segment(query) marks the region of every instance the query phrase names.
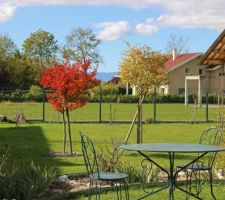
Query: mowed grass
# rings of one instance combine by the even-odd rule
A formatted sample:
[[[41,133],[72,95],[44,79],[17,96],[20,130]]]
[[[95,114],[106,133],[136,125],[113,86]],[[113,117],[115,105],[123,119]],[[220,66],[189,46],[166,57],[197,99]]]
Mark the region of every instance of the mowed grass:
[[[41,165],[43,165],[56,168],[58,174],[83,172],[86,172],[82,156],[80,157],[53,157],[49,156],[49,152],[58,152],[62,151],[62,147],[63,129],[62,124],[54,123],[36,123],[22,124],[19,128],[15,128],[15,124],[2,123],[0,126],[0,147],[9,147],[9,162],[29,162],[32,160]],[[161,143],[166,142],[197,143],[203,130],[210,126],[215,125],[210,123],[193,124],[183,123],[161,123],[159,124],[147,124],[143,126],[144,132],[143,139],[144,143]],[[81,148],[79,135],[79,131],[83,131],[92,139],[98,151],[99,146],[111,145],[110,142],[112,138],[123,141],[128,131],[129,125],[121,124],[72,124],[72,134],[74,151],[78,151],[81,152]],[[141,161],[143,158],[134,152],[124,152],[122,159],[123,162],[128,163],[136,167],[141,167]],[[168,167],[168,154],[151,154],[151,158],[157,161],[161,166]],[[224,200],[225,198],[224,185],[216,185],[214,187],[216,196],[218,200]],[[185,163],[194,157],[196,155],[180,154],[176,156],[176,164]],[[136,199],[144,194],[142,188],[131,188],[130,193],[131,199]],[[168,191],[164,189],[164,191],[152,196],[151,199],[155,200],[164,199],[168,199]],[[116,199],[116,192],[108,192],[107,194],[103,194],[101,199]],[[208,185],[205,185],[202,195],[204,199],[211,199]],[[136,126],[134,129],[128,142],[129,143],[136,143]],[[177,190],[175,190],[175,199],[185,199],[185,194]],[[87,199],[87,197],[77,197],[76,199]],[[73,199],[72,197],[68,198],[64,197],[60,199]]]
[[[225,198],[225,188],[223,184],[215,184],[213,188],[214,189],[214,193],[216,197],[217,200],[224,200]],[[168,193],[169,193],[167,189],[146,198],[145,199],[157,200],[161,200],[168,199]],[[144,195],[142,188],[136,188],[136,189],[131,187],[129,192],[131,200],[140,198],[140,197]],[[205,184],[203,187],[201,194],[202,199],[207,200],[211,200],[213,199],[210,193],[210,189],[209,185]],[[101,199],[104,200],[113,200],[117,199],[116,192],[108,192],[108,193],[101,195]],[[186,199],[186,194],[176,189],[174,194],[174,198],[177,200],[182,200]],[[86,197],[76,197],[78,198],[73,198],[76,199],[85,200],[88,198]],[[189,200],[193,200],[197,198],[190,197]],[[148,190],[150,191],[153,189],[151,188]]]
[[[14,162],[29,161],[33,160],[42,165],[46,165],[50,167],[56,167],[58,174],[69,173],[84,172],[85,168],[82,155],[81,157],[53,157],[48,155],[52,152],[62,152],[62,147],[63,129],[62,124],[54,123],[38,123],[22,124],[19,128],[15,128],[15,124],[0,124],[0,147],[9,146],[9,161]],[[149,124],[143,126],[143,139],[144,143],[161,143],[165,142],[184,143],[198,143],[199,138],[204,129],[212,125],[207,123],[197,124],[169,123],[169,124],[163,123],[165,124]],[[111,145],[111,139],[115,138],[119,141],[123,141],[129,128],[129,125],[121,124],[72,124],[72,138],[74,151],[81,152],[79,131],[82,131],[89,135],[98,149],[99,146]],[[140,167],[140,163],[143,158],[135,152],[125,152],[122,160],[127,163],[135,163],[135,165]],[[151,156],[164,166],[168,168],[168,154],[155,154]],[[179,154],[177,157],[177,163],[184,162],[192,158],[193,155],[183,155]],[[128,142],[129,143],[136,143],[136,126],[135,126]]]
[[[206,109],[204,106],[200,108],[196,108],[194,105],[184,106],[184,104],[162,103],[157,105],[156,109],[157,113],[156,119],[160,121],[160,120],[189,121],[202,121],[206,120]],[[0,114],[6,115],[9,119],[13,119],[17,111],[22,111],[27,119],[31,119],[42,120],[43,107],[42,103],[28,102],[19,103],[7,102],[0,102]],[[110,113],[110,103],[102,103],[102,120],[132,120],[135,113],[137,109],[137,105],[134,103],[125,103],[127,104],[119,103],[111,103],[111,116]],[[99,103],[89,103],[81,108],[71,112],[71,121],[87,120],[85,121],[92,120],[99,121]],[[45,119],[48,121],[61,121],[61,116],[57,111],[56,113],[50,104],[46,103],[45,106]],[[143,106],[143,120],[153,119],[153,103],[149,104],[145,103]],[[209,120],[217,120],[218,112],[218,108],[214,105],[209,105]]]

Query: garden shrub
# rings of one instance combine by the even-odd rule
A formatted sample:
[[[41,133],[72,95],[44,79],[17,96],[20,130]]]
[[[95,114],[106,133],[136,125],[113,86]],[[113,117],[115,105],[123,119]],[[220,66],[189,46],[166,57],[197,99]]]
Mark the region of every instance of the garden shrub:
[[[26,95],[26,100],[31,101],[38,101],[38,102],[42,101],[43,93],[41,87],[36,85],[32,85],[30,89]]]
[[[124,173],[128,175],[128,180],[129,184],[136,183],[153,183],[154,181],[156,182],[158,178],[159,168],[158,169],[155,165],[151,165],[150,163],[144,165],[143,167],[132,164],[128,162],[124,163],[120,163],[117,168],[119,172]]]
[[[138,96],[124,95],[119,97],[120,101],[120,103],[138,103],[139,97]]]
[[[15,164],[11,166],[3,167],[1,176],[0,177],[0,188],[2,188],[0,191],[0,199],[6,198],[7,199],[28,200],[37,198],[43,195],[44,195],[48,188],[50,181],[55,175],[55,170],[52,168],[48,169],[45,167],[41,167],[33,162],[29,164],[24,163],[20,165],[16,164]]]
[[[113,84],[103,84],[102,86],[101,84],[101,88],[102,94],[103,96],[110,95],[118,95],[118,86]],[[100,93],[100,86],[98,86],[94,88],[90,91],[95,95],[99,95]]]
[[[122,157],[123,153],[119,148],[118,150],[118,146],[122,144],[123,143],[119,142],[115,139],[111,139],[111,143],[110,146],[108,142],[107,141],[105,146],[99,146],[98,151],[96,151],[96,154],[100,170],[102,171],[109,172],[115,172],[116,169],[119,164],[120,158]]]

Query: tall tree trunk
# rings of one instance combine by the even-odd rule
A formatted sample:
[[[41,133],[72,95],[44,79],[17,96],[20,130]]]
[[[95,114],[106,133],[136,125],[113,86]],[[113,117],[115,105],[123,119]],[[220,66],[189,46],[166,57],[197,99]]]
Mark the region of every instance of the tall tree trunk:
[[[67,119],[68,133],[69,138],[70,152],[71,156],[73,156],[72,143],[71,134],[70,119],[69,114],[69,110],[67,107],[66,112]]]
[[[137,142],[138,144],[142,143],[142,97],[140,94],[138,104],[138,111],[137,126]]]
[[[62,112],[63,118],[63,126],[64,130],[63,145],[63,153],[65,156],[66,152],[66,142],[67,128],[65,117],[65,112],[64,111]]]

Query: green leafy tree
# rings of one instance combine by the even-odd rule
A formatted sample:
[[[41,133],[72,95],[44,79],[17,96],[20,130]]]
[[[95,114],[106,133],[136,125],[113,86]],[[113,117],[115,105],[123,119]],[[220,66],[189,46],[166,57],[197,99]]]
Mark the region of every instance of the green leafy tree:
[[[9,36],[5,35],[0,35],[0,60],[6,60],[12,57],[16,54],[18,53],[18,49],[13,41]]]
[[[137,143],[142,143],[142,100],[149,90],[153,87],[158,86],[165,83],[167,79],[165,73],[163,69],[164,62],[167,60],[166,56],[157,51],[153,51],[150,47],[146,46],[133,46],[130,44],[128,44],[128,49],[124,51],[124,55],[122,60],[120,64],[120,71],[123,83],[128,83],[134,86],[139,94],[138,113],[137,118],[138,116],[137,131]]]
[[[78,28],[74,28],[66,37],[66,44],[63,48],[62,52],[63,56],[63,58],[67,60],[78,61],[78,60],[85,64],[86,61],[90,61],[93,65],[97,65],[102,62],[102,58],[99,53],[98,48],[99,44],[100,46],[100,41],[96,36],[91,29]]]
[[[15,44],[11,38],[9,36],[5,35],[0,35],[0,88],[3,89],[11,89],[13,86],[11,76],[14,69],[14,67],[11,62],[15,59],[14,58],[19,52]]]
[[[23,52],[26,57],[30,58],[36,63],[39,68],[39,72],[38,75],[40,75],[42,67],[45,66],[50,66],[55,59],[56,59],[58,48],[57,41],[54,36],[54,35],[46,31],[39,29],[38,31],[31,33],[29,37],[24,41],[23,46]]]

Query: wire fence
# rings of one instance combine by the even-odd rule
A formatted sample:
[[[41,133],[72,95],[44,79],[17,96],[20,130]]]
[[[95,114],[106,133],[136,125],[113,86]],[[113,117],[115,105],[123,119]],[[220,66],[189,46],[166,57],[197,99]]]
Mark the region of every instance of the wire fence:
[[[197,97],[198,91],[189,89],[189,104],[185,106],[185,101],[184,94],[178,95],[156,95],[156,101],[150,97],[146,98],[143,104],[143,120],[145,123],[160,122],[197,122],[218,121],[218,97],[217,93],[207,93],[202,95],[202,104],[196,101]],[[27,121],[28,120],[35,120],[49,122],[62,122],[62,117],[60,113],[55,111],[53,107],[46,101],[45,92],[42,92],[37,95],[30,95],[28,91],[0,91],[0,115],[6,116],[8,120],[14,121],[18,113],[23,113]],[[112,102],[110,98],[103,101],[103,97],[100,95],[95,97],[95,101],[90,102],[81,108],[70,112],[72,122],[94,122],[99,123],[103,122],[110,123],[129,123],[132,121],[137,109],[137,102],[131,103],[130,102],[129,98],[133,100],[135,97],[126,97],[129,100],[128,103],[121,103],[118,99],[125,98],[118,95],[117,100]]]

